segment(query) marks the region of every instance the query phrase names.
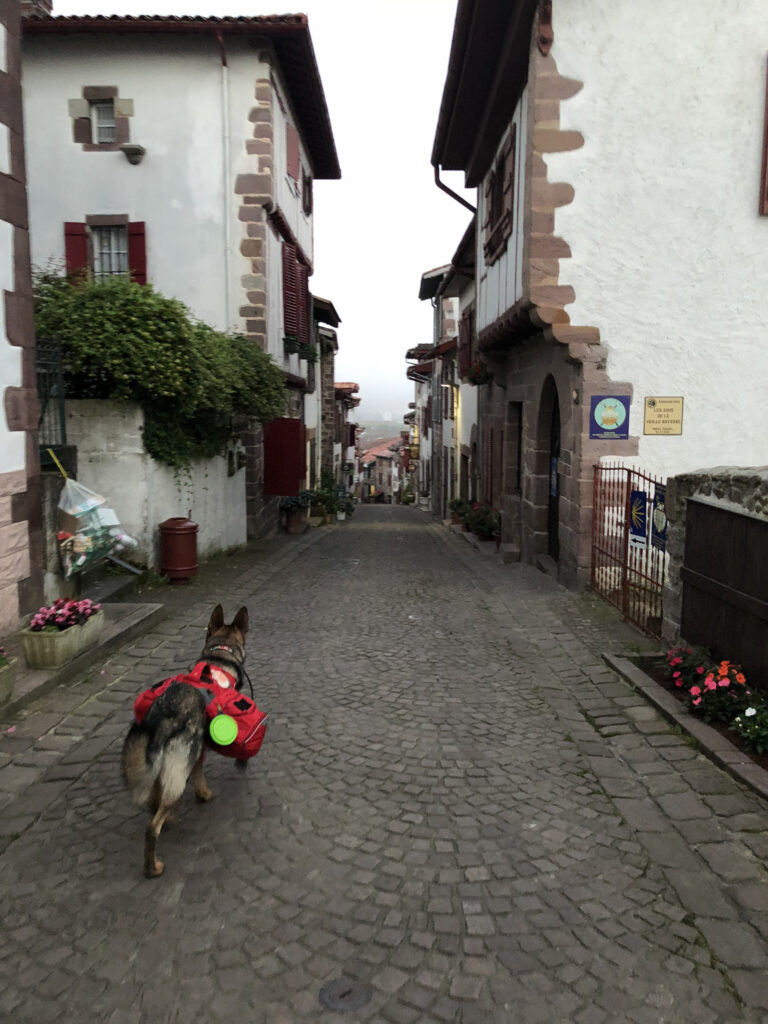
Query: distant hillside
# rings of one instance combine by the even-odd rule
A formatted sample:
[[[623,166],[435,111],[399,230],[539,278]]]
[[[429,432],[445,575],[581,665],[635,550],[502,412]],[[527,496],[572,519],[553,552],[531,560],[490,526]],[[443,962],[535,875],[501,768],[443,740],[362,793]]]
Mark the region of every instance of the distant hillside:
[[[399,436],[400,432],[406,430],[406,426],[402,422],[402,418],[399,422],[392,419],[392,420],[358,421],[360,426],[365,428],[365,432],[360,439],[361,446],[365,449],[369,449],[375,446],[377,442]]]

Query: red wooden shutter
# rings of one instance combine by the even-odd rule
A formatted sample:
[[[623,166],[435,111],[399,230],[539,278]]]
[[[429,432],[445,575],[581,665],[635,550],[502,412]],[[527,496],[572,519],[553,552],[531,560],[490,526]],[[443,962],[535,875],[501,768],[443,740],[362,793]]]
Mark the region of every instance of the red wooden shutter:
[[[88,237],[85,223],[65,222],[64,226],[65,242],[65,256],[66,270],[68,274],[83,272],[88,269]]]
[[[286,128],[286,135],[287,173],[294,181],[298,181],[300,169],[299,146],[299,139],[297,129],[293,126],[287,123]]]
[[[264,451],[264,478],[263,495],[268,496],[297,496],[304,483],[306,472],[306,450],[305,427],[302,421],[297,419],[281,418],[265,424],[263,445]]]
[[[515,173],[516,151],[516,125],[512,125],[510,137],[507,143],[505,154],[505,166],[503,187],[504,191],[504,197],[503,204],[505,212],[509,212],[509,223],[505,231],[507,237],[511,231],[514,223],[515,203]]]
[[[137,283],[143,285],[147,283],[146,243],[145,222],[134,222],[128,224],[127,234],[128,242],[128,261],[131,279]]]
[[[308,270],[306,266],[297,262],[296,267],[296,278],[298,337],[299,343],[306,345],[310,343],[309,314]]]
[[[284,335],[298,336],[297,282],[297,271],[296,246],[284,241],[282,250],[283,292]]]

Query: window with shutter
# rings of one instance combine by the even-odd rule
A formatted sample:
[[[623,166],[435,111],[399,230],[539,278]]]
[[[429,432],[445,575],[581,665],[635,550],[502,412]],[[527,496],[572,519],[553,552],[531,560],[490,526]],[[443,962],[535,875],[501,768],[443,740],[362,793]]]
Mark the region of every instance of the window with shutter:
[[[300,345],[308,345],[310,340],[309,307],[308,274],[307,267],[297,261],[296,268],[296,295],[297,317],[297,334]]]
[[[88,235],[85,223],[68,222],[64,223],[65,244],[65,262],[67,274],[85,273],[89,268],[88,250]]]
[[[143,285],[147,283],[146,233],[145,222],[132,222],[127,225],[128,245],[128,264],[132,281]]]
[[[516,144],[516,126],[513,125],[509,135],[496,160],[486,186],[486,218],[484,224],[484,253],[487,264],[492,265],[503,252],[513,229],[514,217]]]
[[[298,183],[300,170],[299,142],[299,137],[296,128],[292,125],[286,123],[286,169],[287,173],[294,181]]]
[[[302,208],[305,215],[310,216],[313,210],[313,180],[310,174],[302,172]]]
[[[284,335],[298,338],[299,326],[298,322],[296,246],[290,243],[284,242],[282,248],[283,292],[283,327]]]

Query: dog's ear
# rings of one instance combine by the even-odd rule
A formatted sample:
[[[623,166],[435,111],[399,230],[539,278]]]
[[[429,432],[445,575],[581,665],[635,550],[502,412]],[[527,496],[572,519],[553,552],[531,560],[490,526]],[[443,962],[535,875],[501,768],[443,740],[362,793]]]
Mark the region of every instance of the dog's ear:
[[[208,637],[215,631],[221,628],[224,623],[224,619],[223,610],[221,604],[218,604],[214,609],[207,627],[206,635]]]
[[[233,627],[238,629],[243,636],[247,634],[249,626],[248,613],[247,607],[243,606],[238,611],[232,624]]]

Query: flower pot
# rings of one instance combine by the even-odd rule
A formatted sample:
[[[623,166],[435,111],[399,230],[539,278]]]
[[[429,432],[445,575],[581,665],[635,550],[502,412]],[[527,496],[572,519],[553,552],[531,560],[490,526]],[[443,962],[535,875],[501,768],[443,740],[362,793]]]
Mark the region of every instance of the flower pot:
[[[343,511],[337,511],[336,515],[337,519],[337,521],[344,521],[346,517],[346,513]]]
[[[460,525],[464,522],[462,516],[458,513],[451,511],[451,525]]]
[[[97,643],[104,623],[104,613],[100,611],[88,619],[84,624],[72,626],[62,631],[33,631],[28,628],[21,632],[25,660],[28,667],[35,669],[58,668]]]
[[[308,523],[308,510],[305,508],[297,508],[288,510],[286,524],[286,533],[295,535],[302,534]]]
[[[17,658],[9,658],[8,663],[4,665],[0,666],[0,705],[6,703],[12,695],[16,679],[17,663]]]

